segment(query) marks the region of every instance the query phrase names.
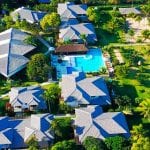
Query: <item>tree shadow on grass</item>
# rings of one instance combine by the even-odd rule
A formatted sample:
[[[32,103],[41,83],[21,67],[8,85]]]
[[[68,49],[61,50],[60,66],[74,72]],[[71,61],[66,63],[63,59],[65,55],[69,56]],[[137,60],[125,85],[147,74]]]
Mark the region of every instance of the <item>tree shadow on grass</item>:
[[[133,125],[138,125],[142,123],[142,118],[139,114],[135,114],[133,115],[126,115],[127,122],[128,124],[129,130],[132,130]]]
[[[114,89],[116,94],[122,96],[126,95],[132,99],[133,101],[137,96],[138,98],[137,92],[134,86],[133,85],[125,84],[119,85],[119,82],[118,81],[116,82],[115,83]]]
[[[142,124],[144,129],[145,130],[147,135],[150,135],[150,130],[149,129],[150,123],[148,122],[143,122],[143,116],[138,113],[134,113],[134,115],[126,115],[126,119],[128,124],[129,129],[132,130],[133,126],[136,125]]]
[[[116,34],[113,34],[109,32],[106,30],[100,28],[96,28],[96,32],[98,41],[97,44],[103,45],[102,46],[110,44],[108,43],[113,43],[118,42],[119,38],[120,37]]]

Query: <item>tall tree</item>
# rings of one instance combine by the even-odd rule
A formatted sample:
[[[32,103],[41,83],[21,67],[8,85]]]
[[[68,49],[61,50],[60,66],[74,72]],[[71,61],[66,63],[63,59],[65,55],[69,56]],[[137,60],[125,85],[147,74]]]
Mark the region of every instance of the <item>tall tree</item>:
[[[123,96],[119,97],[121,96],[116,96],[114,100],[115,102],[119,107],[119,109],[126,110],[130,109],[131,108],[131,104],[132,104],[131,100],[128,96],[124,95],[126,96]]]
[[[124,147],[124,149],[128,149],[129,145],[128,141],[123,137],[119,136],[113,136],[115,137],[110,137],[105,139],[104,143],[105,143],[108,149],[109,150],[122,150]]]
[[[87,10],[88,19],[96,24],[100,21],[100,17],[99,12],[98,10],[92,7],[89,7]]]
[[[66,140],[64,141],[58,142],[52,146],[51,150],[78,150],[77,147],[76,143],[72,140],[68,140],[67,142]]]
[[[80,37],[82,41],[83,41],[86,46],[87,43],[87,35],[85,34],[81,34]]]
[[[132,145],[131,150],[148,150],[150,147],[150,139],[147,135],[146,137],[146,130],[144,129],[142,124],[141,124],[137,126],[133,126],[133,129],[131,131],[131,137]]]
[[[55,141],[65,140],[69,140],[69,139],[73,138],[73,129],[71,125],[72,121],[70,117],[65,117],[61,118],[57,118],[53,120],[51,124],[51,128],[54,132],[55,136]]]
[[[50,71],[49,67],[50,68],[48,64],[48,62],[46,56],[44,54],[40,53],[41,54],[36,54],[32,56],[30,61],[27,66],[27,75],[30,80],[34,80],[40,82],[44,81],[48,79],[49,69]]]
[[[37,138],[36,139],[35,135],[34,135],[30,137],[26,142],[28,146],[28,150],[35,150],[39,149],[39,146]]]
[[[40,24],[43,30],[47,30],[55,28],[59,28],[57,27],[59,26],[61,22],[60,17],[57,13],[53,12],[53,13],[45,15],[41,21],[40,20]]]
[[[144,100],[139,104],[139,106],[137,108],[138,111],[141,112],[142,116],[143,114],[145,119],[146,117],[150,122],[150,100],[148,99]]]
[[[83,145],[85,149],[86,150],[102,150],[106,149],[106,147],[103,141],[99,139],[97,139],[91,136],[90,136],[86,137],[87,138],[83,141]]]
[[[142,17],[140,16],[136,16],[135,20],[140,23],[142,19]]]
[[[144,40],[149,39],[150,39],[150,30],[146,29],[147,30],[143,30],[141,33],[144,39]]]
[[[46,89],[43,96],[45,100],[46,100],[48,105],[48,109],[50,113],[56,113],[58,110],[59,101],[60,95],[61,90],[57,84],[51,84],[47,90]]]

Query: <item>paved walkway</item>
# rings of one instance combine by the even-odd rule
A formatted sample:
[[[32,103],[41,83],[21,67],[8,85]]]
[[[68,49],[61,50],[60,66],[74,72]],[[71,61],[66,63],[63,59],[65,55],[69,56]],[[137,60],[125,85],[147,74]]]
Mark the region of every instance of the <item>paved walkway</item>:
[[[114,51],[115,55],[118,60],[120,64],[124,63],[123,57],[122,56],[119,50],[118,49],[114,49]]]
[[[3,93],[0,97],[0,99],[4,98],[4,97],[8,96],[8,93],[4,94]]]
[[[149,43],[125,43],[127,44],[119,43],[111,43],[110,46],[117,46],[115,47],[119,46],[118,47],[124,46],[122,47],[135,46],[139,46],[143,45],[145,45],[143,46],[150,45]]]

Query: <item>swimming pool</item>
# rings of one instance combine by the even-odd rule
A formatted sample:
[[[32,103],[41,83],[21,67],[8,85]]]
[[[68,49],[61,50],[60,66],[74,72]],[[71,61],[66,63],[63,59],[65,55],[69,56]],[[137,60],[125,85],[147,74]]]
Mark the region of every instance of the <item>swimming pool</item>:
[[[62,77],[62,74],[70,74],[74,71],[82,71],[86,73],[92,72],[96,72],[100,71],[100,68],[105,67],[105,64],[103,58],[102,52],[99,48],[95,48],[93,49],[89,49],[89,50],[86,54],[78,55],[71,55],[63,56],[62,59],[62,63],[58,63],[57,58],[53,59],[55,63],[54,64],[53,66],[56,67],[57,73],[57,77],[60,78]]]
[[[77,68],[81,68],[81,72],[82,71],[87,73],[88,72],[98,72],[100,69],[101,68],[105,66],[105,64],[103,58],[102,53],[100,49],[90,49],[87,53],[87,54],[82,56],[76,57],[75,58],[75,63]]]

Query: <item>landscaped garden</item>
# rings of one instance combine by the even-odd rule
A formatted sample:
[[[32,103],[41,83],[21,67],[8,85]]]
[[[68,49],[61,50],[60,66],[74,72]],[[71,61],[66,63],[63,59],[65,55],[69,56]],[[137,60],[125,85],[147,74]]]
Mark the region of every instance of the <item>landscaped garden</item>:
[[[107,107],[106,110],[116,112],[120,111],[124,113],[126,117],[131,135],[131,138],[127,140],[120,136],[109,138],[104,141],[96,139],[92,137],[87,137],[83,143],[83,147],[76,144],[73,135],[72,119],[69,117],[65,117],[67,113],[74,114],[74,109],[66,104],[63,99],[60,98],[61,90],[57,83],[43,84],[42,88],[44,91],[43,97],[46,101],[48,108],[47,112],[55,114],[57,116],[52,123],[51,129],[55,130],[54,131],[55,138],[54,145],[49,149],[54,150],[78,150],[82,149],[91,150],[98,150],[102,149],[115,150],[148,150],[150,146],[150,141],[149,137],[150,133],[149,129],[150,121],[150,110],[149,112],[150,104],[150,46],[148,43],[150,39],[149,20],[149,6],[145,1],[135,0],[137,7],[142,10],[143,16],[138,16],[131,14],[128,16],[124,16],[120,14],[118,8],[121,7],[130,7],[132,2],[129,0],[128,2],[115,0],[76,0],[77,3],[87,3],[89,6],[87,13],[89,19],[94,25],[98,41],[94,45],[110,54],[114,70],[115,70],[113,78],[106,77],[107,83],[112,101],[112,105]],[[0,32],[12,27],[25,30],[32,34],[25,42],[37,47],[34,51],[28,54],[28,58],[31,59],[26,69],[24,69],[8,80],[0,75],[0,96],[9,92],[12,87],[29,86],[38,85],[44,82],[47,82],[49,77],[52,76],[52,68],[50,65],[49,55],[45,56],[44,53],[48,51],[48,48],[39,41],[38,37],[40,36],[52,46],[57,45],[58,32],[58,28],[60,24],[60,16],[56,13],[57,9],[57,4],[61,1],[59,0],[54,0],[49,4],[40,4],[35,0],[25,1],[21,4],[16,1],[10,1],[6,0],[0,8],[6,10],[6,15],[1,19],[0,17]],[[39,24],[31,24],[24,20],[14,22],[8,14],[10,12],[15,8],[21,7],[23,3],[25,7],[29,5],[31,9],[43,11],[48,13]],[[6,104],[9,100],[8,96],[0,97],[0,116],[4,116],[7,112],[6,108]],[[87,74],[90,76],[105,74],[107,69],[103,68],[98,72]],[[116,49],[123,58],[123,63],[120,63],[114,52]],[[32,145],[38,149],[38,142],[33,138],[33,142],[29,143],[29,150]],[[143,3],[147,5],[141,5],[138,3]],[[87,67],[92,67],[91,63],[90,66],[83,65]],[[68,1],[66,0],[60,0],[63,2]],[[144,21],[147,17],[146,24]],[[129,26],[126,21],[131,24]],[[58,117],[60,113],[62,116]],[[118,3],[124,3],[121,5]]]

